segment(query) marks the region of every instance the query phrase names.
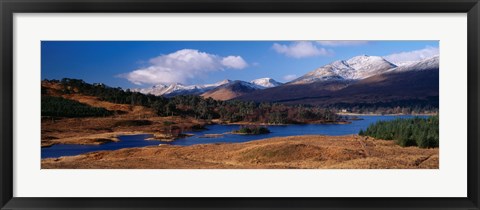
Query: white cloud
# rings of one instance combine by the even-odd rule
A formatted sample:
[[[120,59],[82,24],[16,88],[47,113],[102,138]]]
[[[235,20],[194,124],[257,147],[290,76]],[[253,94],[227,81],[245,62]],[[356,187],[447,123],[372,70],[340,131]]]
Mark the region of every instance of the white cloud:
[[[432,57],[438,55],[439,55],[439,48],[435,47],[428,46],[423,49],[413,51],[397,53],[385,56],[383,58],[397,65],[400,65],[409,63],[421,60]]]
[[[243,59],[241,56],[228,56],[222,59],[222,64],[227,67],[237,69],[242,69],[248,66],[248,65]]]
[[[341,46],[350,46],[363,45],[368,43],[368,41],[337,41],[332,40],[328,41],[317,41],[317,43],[323,46],[328,46],[332,47]]]
[[[187,82],[188,80],[207,73],[227,69],[242,69],[249,66],[241,56],[230,56],[224,57],[199,51],[194,49],[184,49],[169,54],[163,55],[150,59],[150,66],[143,68],[137,69],[131,72],[120,75],[119,76],[127,79],[131,82],[138,85],[147,84],[172,83],[178,82],[183,83]]]
[[[287,82],[288,82],[297,78],[297,75],[293,74],[289,74],[291,75],[285,75],[283,78],[284,81]]]
[[[304,41],[300,41],[298,42],[294,42],[289,45],[285,45],[276,43],[273,44],[272,48],[278,53],[283,54],[290,57],[299,58],[309,57],[316,56],[323,56],[330,55],[332,52],[324,48],[320,48],[316,46],[313,42]]]

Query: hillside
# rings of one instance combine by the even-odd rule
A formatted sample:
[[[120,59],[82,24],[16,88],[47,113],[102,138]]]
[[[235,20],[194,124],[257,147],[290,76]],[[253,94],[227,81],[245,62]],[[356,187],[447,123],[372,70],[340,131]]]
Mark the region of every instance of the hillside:
[[[75,101],[95,107],[99,107],[111,111],[118,113],[124,113],[120,116],[136,117],[143,116],[153,116],[154,112],[153,110],[143,106],[133,105],[126,104],[114,103],[99,99],[100,98],[79,93],[77,94],[78,90],[74,90],[69,93],[63,92],[63,86],[58,82],[54,82],[42,81],[42,95],[49,96],[63,97],[63,98]]]
[[[330,80],[328,81],[322,81],[306,84],[287,84],[280,86],[264,90],[257,91],[237,97],[236,100],[250,101],[263,102],[286,102],[299,101],[299,104],[305,98],[326,96],[338,90],[340,90],[348,86],[355,81],[335,80]]]
[[[242,81],[237,80],[227,84],[222,85],[200,95],[205,98],[212,98],[216,100],[229,100],[246,94],[254,92],[254,91],[263,89],[264,87]]]
[[[50,82],[44,81],[42,84],[42,97],[60,97],[93,107],[106,109],[114,113],[112,116],[98,117],[68,117],[42,116],[41,127],[41,143],[42,147],[47,147],[56,144],[85,144],[94,145],[118,141],[117,136],[122,135],[140,133],[150,133],[156,135],[161,135],[171,127],[166,125],[163,122],[174,122],[175,126],[183,130],[189,130],[195,126],[203,126],[206,121],[184,117],[162,117],[157,115],[153,109],[144,106],[114,103],[99,99],[98,97],[81,94],[74,87],[70,93],[64,93],[62,85],[57,82]]]

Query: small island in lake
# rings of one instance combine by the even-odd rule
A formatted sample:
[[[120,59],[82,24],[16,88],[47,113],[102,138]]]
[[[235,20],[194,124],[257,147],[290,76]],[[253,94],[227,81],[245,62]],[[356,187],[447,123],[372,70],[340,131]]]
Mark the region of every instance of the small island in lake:
[[[239,130],[235,130],[231,133],[236,134],[253,135],[266,134],[270,133],[270,130],[266,127],[262,126],[250,125],[242,125]]]
[[[439,169],[439,64],[438,41],[375,41],[375,48],[368,41],[350,48],[346,42],[326,45],[323,41],[241,41],[211,41],[109,42],[82,42],[81,48],[76,41],[44,41],[42,45],[41,120],[41,169],[109,169],[113,168],[192,169],[268,169],[272,168],[295,169],[390,169]],[[83,74],[75,74],[69,64],[76,64]],[[70,56],[69,52],[83,53],[86,57]],[[420,45],[432,47],[425,50]],[[116,53],[105,54],[105,50]]]

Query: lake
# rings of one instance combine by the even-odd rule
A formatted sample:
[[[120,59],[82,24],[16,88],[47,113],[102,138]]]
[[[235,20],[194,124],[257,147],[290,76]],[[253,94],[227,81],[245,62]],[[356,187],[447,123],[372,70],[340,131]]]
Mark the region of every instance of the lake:
[[[331,135],[335,136],[340,135],[358,134],[361,129],[366,129],[370,124],[380,120],[392,120],[398,118],[410,118],[415,117],[410,115],[404,115],[400,116],[358,116],[364,120],[355,120],[350,124],[317,124],[295,125],[273,125],[267,126],[272,133],[257,135],[245,135],[225,134],[224,133],[239,129],[240,125],[208,125],[204,131],[188,132],[195,136],[178,139],[172,142],[165,142],[145,140],[153,135],[146,134],[119,136],[119,142],[113,142],[100,145],[74,145],[62,144],[54,145],[50,147],[41,149],[41,158],[47,158],[77,155],[89,152],[108,150],[115,150],[124,148],[141,147],[163,144],[178,145],[186,146],[189,145],[215,143],[233,143],[246,142],[261,139],[275,137],[302,135]],[[223,134],[222,137],[212,138],[200,138],[206,134]]]

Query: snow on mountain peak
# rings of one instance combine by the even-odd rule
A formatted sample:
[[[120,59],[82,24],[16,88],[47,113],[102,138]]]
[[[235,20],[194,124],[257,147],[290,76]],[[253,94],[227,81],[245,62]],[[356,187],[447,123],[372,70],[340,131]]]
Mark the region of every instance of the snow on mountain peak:
[[[261,78],[251,81],[253,82],[248,82],[237,80],[234,81],[226,79],[212,84],[196,85],[185,85],[180,83],[166,84],[161,84],[155,85],[151,88],[137,89],[131,90],[138,92],[146,94],[151,94],[159,96],[163,95],[166,96],[184,95],[191,94],[199,95],[206,92],[222,86],[233,85],[246,87],[252,89],[263,89],[267,88],[274,87],[281,85],[282,83],[276,81],[270,78]]]
[[[345,62],[351,67],[351,68],[355,70],[353,74],[348,78],[345,79],[361,79],[369,77],[377,74],[382,73],[389,69],[396,67],[395,65],[389,62],[383,58],[378,56],[371,56],[364,55],[360,56],[357,56],[350,59]]]
[[[407,64],[400,66],[399,66],[388,71],[389,72],[395,72],[414,71],[419,71],[435,69],[439,69],[439,57],[438,55],[420,61]]]
[[[151,88],[137,89],[132,90],[138,92],[145,94],[152,94],[157,96],[166,95],[172,96],[176,95],[189,94],[200,94],[222,85],[227,84],[233,82],[230,80],[223,80],[213,84],[197,85],[186,85],[179,83],[165,84],[161,84],[155,85]]]
[[[299,78],[290,83],[297,84],[301,84],[314,82],[318,81],[335,80],[354,80],[366,78],[386,71],[397,66],[387,61],[381,57],[377,56],[360,55],[347,60],[341,60],[335,61],[310,72]]]
[[[261,87],[266,88],[275,87],[280,85],[283,83],[278,82],[273,79],[269,78],[261,78],[253,80],[250,83],[254,84]]]
[[[232,80],[227,79],[211,84],[200,85],[200,86],[207,87],[217,87],[222,85],[227,84],[232,82]]]

